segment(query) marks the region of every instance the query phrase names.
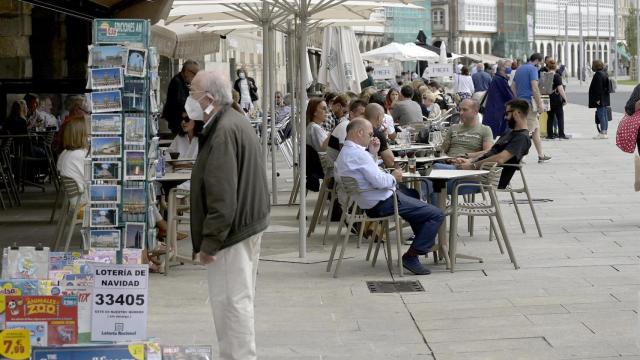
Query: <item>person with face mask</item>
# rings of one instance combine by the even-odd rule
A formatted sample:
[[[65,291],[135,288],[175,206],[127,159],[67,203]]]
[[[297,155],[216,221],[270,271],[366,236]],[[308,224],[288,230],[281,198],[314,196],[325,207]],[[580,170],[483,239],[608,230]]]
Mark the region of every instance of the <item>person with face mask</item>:
[[[199,140],[199,151],[191,174],[191,232],[194,253],[198,253],[201,264],[207,267],[210,302],[213,314],[219,349],[219,359],[230,360],[257,360],[254,320],[254,308],[255,286],[262,233],[269,226],[270,204],[265,167],[259,140],[250,124],[243,115],[232,109],[231,85],[220,72],[202,71],[193,78],[190,94],[185,104],[185,109],[190,119],[203,119],[204,127]]]
[[[510,130],[498,139],[494,145],[487,151],[478,156],[471,158],[456,158],[452,162],[459,169],[469,170],[480,169],[482,163],[489,162],[494,162],[499,165],[504,164],[518,164],[528,152],[531,145],[527,124],[527,115],[531,110],[528,102],[521,99],[513,99],[506,103],[505,119]],[[498,188],[505,188],[508,184],[515,171],[514,167],[505,167],[502,172]]]
[[[247,76],[245,69],[238,69],[236,73],[238,77],[234,84],[234,90],[240,94],[239,101],[240,107],[246,112],[248,112],[254,108],[253,103],[259,99],[257,93],[258,89],[255,82],[253,78]]]
[[[484,101],[480,101],[484,109],[482,113],[483,117],[482,123],[490,127],[494,138],[503,135],[507,129],[507,124],[504,120],[505,104],[515,97],[509,85],[509,75],[512,71],[512,60],[499,60],[497,63],[497,71],[490,84],[485,96]]]

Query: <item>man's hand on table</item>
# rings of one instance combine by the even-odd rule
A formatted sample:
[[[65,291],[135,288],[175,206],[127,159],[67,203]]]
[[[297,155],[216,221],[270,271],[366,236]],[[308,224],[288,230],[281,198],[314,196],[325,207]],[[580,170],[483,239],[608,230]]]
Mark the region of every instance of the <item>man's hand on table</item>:
[[[474,169],[474,166],[470,159],[464,158],[457,158],[452,160],[452,164],[454,164],[455,165],[457,169],[466,170],[470,170]]]

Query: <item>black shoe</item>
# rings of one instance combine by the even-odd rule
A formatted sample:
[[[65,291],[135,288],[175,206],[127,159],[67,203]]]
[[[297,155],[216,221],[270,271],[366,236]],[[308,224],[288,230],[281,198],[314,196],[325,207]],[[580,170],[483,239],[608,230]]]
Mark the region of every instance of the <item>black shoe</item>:
[[[565,140],[569,140],[570,138],[564,135],[563,136],[559,136],[559,139]]]
[[[416,275],[428,275],[431,273],[429,269],[423,266],[420,262],[418,256],[409,256],[405,253],[402,257],[402,261],[403,267],[411,272]]]

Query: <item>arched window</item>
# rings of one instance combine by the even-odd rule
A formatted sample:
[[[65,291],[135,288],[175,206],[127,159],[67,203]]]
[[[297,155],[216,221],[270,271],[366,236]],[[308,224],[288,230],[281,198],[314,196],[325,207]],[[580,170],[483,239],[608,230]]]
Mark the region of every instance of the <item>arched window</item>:
[[[605,43],[604,48],[604,59],[605,63],[609,63],[609,56],[608,47]]]
[[[546,55],[549,56],[553,56],[553,48],[551,43],[548,43],[547,46]]]
[[[587,44],[586,47],[586,63],[589,64],[591,63],[591,48],[589,44]]]
[[[488,39],[486,42],[485,40],[484,49],[484,54],[490,54],[491,52],[490,47]]]
[[[477,41],[476,45],[476,49],[477,53],[481,54],[482,52],[482,45],[480,41]]]
[[[532,44],[532,51],[535,53],[539,52],[537,50],[538,48],[536,43],[534,41]]]
[[[366,51],[370,51],[371,49],[371,42],[367,41],[366,44]]]
[[[562,56],[563,53],[562,48],[563,45],[559,44],[558,43],[556,52],[557,60],[556,58],[557,63],[565,63],[565,61]]]
[[[364,53],[365,51],[364,45],[363,41],[360,41],[359,44],[359,49],[361,53]]]
[[[467,42],[463,41],[460,44],[460,50],[461,54],[467,54],[466,43]]]
[[[473,54],[475,53],[474,50],[474,45],[473,41],[470,41],[468,47],[468,52],[469,54]]]

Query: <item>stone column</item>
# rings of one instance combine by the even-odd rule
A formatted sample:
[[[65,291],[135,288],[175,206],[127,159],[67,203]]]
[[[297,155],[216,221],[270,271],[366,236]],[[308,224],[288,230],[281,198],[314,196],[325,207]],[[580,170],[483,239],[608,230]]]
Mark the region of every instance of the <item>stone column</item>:
[[[0,78],[12,78],[16,79],[32,77],[32,65],[30,53],[29,38],[31,34],[31,6],[20,1],[14,0],[0,1],[0,29]]]

